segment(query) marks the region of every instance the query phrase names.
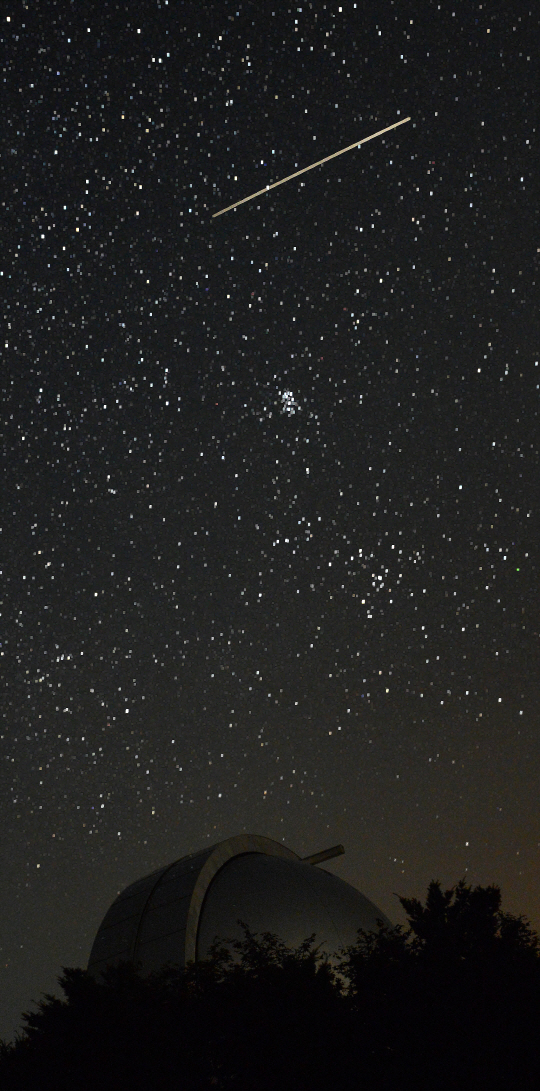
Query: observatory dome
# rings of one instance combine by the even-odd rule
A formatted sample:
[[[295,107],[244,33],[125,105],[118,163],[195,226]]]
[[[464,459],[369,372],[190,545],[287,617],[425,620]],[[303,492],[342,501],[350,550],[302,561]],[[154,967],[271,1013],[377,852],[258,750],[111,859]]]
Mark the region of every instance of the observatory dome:
[[[344,850],[331,850],[303,859],[282,844],[258,835],[240,835],[185,857],[133,883],[120,894],[110,907],[97,933],[90,955],[88,970],[96,975],[109,966],[124,960],[139,965],[144,975],[169,964],[183,967],[187,962],[206,957],[214,938],[243,938],[240,920],[254,933],[273,932],[289,946],[296,947],[313,932],[322,949],[331,954],[340,947],[355,943],[358,928],[375,931],[379,920],[390,923],[383,913],[354,887],[315,865]]]

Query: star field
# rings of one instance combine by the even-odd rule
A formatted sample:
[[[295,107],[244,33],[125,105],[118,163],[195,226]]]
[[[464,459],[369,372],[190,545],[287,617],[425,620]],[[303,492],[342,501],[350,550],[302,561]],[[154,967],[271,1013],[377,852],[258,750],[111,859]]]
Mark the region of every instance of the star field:
[[[6,5],[2,15],[4,120],[2,172],[4,334],[2,356],[2,713],[0,739],[3,864],[2,1035],[11,1037],[21,1011],[54,983],[61,965],[85,965],[96,928],[118,889],[174,858],[243,830],[281,839],[302,856],[342,840],[348,853],[329,865],[398,920],[395,892],[420,896],[431,878],[500,883],[506,908],[539,922],[538,683],[539,396],[536,199],[538,158],[533,10],[432,2],[298,5],[145,2],[77,5],[48,1]],[[408,114],[410,123],[215,220],[212,212]]]

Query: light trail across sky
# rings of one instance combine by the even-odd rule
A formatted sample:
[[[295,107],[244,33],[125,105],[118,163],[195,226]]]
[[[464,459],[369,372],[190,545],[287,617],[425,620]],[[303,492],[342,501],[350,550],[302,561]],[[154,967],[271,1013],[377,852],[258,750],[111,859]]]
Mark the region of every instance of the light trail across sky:
[[[259,196],[284,183],[308,171],[373,139],[411,120],[411,118],[407,117],[342,149],[269,185],[213,214],[212,218],[219,216],[228,211]]]

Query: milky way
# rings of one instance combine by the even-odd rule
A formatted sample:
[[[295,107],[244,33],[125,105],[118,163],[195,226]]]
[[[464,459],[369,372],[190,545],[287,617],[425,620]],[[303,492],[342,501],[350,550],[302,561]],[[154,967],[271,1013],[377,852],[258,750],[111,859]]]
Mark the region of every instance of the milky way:
[[[538,919],[538,709],[539,369],[534,211],[538,157],[531,13],[477,4],[393,3],[286,5],[169,3],[80,5],[4,5],[3,278],[5,309],[2,387],[2,844],[2,1035],[11,1036],[21,1010],[54,984],[61,965],[85,965],[99,920],[122,886],[181,855],[244,830],[282,840],[302,856],[342,841],[347,854],[329,865],[398,920],[396,892],[421,896],[430,878],[501,884],[504,908]],[[387,123],[411,115],[411,123],[215,221],[215,210]]]

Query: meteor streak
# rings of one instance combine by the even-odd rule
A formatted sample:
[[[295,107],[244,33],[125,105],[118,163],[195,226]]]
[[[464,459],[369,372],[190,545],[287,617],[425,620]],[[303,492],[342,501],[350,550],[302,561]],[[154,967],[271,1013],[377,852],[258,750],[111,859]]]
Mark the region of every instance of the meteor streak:
[[[360,140],[355,142],[347,147],[328,156],[282,179],[277,181],[213,214],[212,218],[219,216],[228,211],[259,196],[284,183],[308,171],[377,137],[411,120],[411,118],[407,117],[383,129]]]

